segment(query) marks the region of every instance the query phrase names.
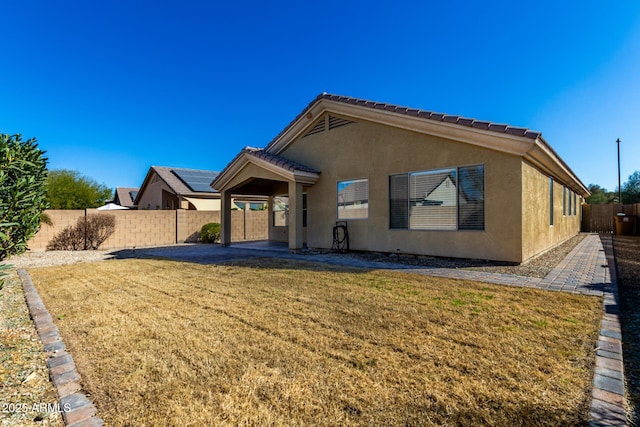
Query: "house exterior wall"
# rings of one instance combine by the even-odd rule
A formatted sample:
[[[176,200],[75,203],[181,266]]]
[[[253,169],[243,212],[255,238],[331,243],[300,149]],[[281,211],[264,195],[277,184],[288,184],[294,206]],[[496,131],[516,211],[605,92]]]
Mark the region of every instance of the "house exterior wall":
[[[150,183],[146,187],[141,195],[138,204],[139,209],[144,210],[153,210],[164,209],[164,205],[165,201],[163,195],[164,192],[170,192],[170,188],[154,173],[150,179]]]
[[[155,173],[149,178],[149,182],[144,188],[144,192],[140,194],[140,199],[138,205],[138,209],[143,210],[173,210],[177,209],[194,210],[199,210],[220,211],[220,199],[199,199],[197,197],[189,197],[196,201],[196,205],[185,198],[179,198],[167,184]],[[201,202],[197,203],[200,200]]]
[[[347,220],[351,249],[372,251],[409,253],[450,257],[475,258],[522,262],[522,161],[520,157],[442,138],[418,133],[370,122],[361,121],[295,140],[279,155],[321,171],[319,182],[307,189],[308,217],[307,244],[313,248],[330,248],[332,244],[332,230],[337,220],[337,182],[360,179],[369,179],[369,206],[368,219]],[[398,230],[389,228],[389,175],[479,164],[485,164],[485,231],[430,230]]]
[[[563,215],[563,183],[554,178],[553,185],[553,225],[550,225],[551,214],[550,197],[550,176],[524,161],[522,168],[523,184],[523,208],[522,230],[523,240],[522,251],[524,260],[561,243],[567,239],[579,233],[581,221],[581,198],[577,196],[576,215],[573,214],[573,204],[571,211]]]

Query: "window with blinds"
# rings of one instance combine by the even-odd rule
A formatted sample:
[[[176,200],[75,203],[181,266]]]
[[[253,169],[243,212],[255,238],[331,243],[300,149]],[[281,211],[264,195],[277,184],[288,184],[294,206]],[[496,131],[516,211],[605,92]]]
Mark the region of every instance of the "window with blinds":
[[[272,210],[273,218],[272,222],[273,226],[288,226],[288,215],[289,201],[287,195],[280,196],[274,196],[273,201],[273,206]]]
[[[422,229],[431,230],[441,229],[446,230],[455,230],[457,226],[456,204],[457,194],[456,185],[457,187],[456,169],[444,169],[424,172],[420,172],[409,174],[409,193],[410,201],[409,228],[418,230]]]
[[[409,207],[409,199],[408,174],[401,174],[399,175],[391,175],[389,178],[389,201],[390,223],[389,225],[391,229],[408,229]]]
[[[485,226],[485,200],[484,177],[484,165],[477,165],[458,168],[458,229],[465,230],[484,230]]]
[[[437,230],[484,230],[484,165],[442,169],[389,176],[389,228],[394,229]]]

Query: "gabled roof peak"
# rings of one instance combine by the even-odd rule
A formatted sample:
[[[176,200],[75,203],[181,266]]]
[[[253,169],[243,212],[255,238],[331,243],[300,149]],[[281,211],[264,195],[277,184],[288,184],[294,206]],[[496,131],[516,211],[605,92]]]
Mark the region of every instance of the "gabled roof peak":
[[[322,99],[331,101],[362,106],[377,109],[433,120],[445,122],[497,132],[506,133],[525,137],[535,139],[541,136],[541,132],[535,131],[522,127],[511,126],[507,124],[502,124],[455,115],[424,110],[392,104],[366,100],[347,96],[336,95],[322,92],[309,106]]]
[[[308,114],[313,107],[320,101],[329,101],[393,113],[401,115],[410,116],[422,119],[447,123],[476,129],[522,137],[533,140],[535,140],[541,137],[541,132],[531,130],[527,128],[514,126],[460,116],[408,107],[392,104],[339,95],[322,92],[303,109],[265,148],[267,151],[297,122],[303,117]]]

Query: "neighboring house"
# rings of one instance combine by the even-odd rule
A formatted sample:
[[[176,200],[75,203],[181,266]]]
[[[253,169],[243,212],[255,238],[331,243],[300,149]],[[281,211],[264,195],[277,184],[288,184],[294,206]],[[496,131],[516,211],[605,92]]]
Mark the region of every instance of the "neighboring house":
[[[222,196],[222,243],[230,244],[232,194],[255,194],[287,201],[286,216],[279,215],[284,208],[270,212],[269,239],[276,241],[288,241],[290,250],[296,251],[304,247],[327,249],[332,247],[334,227],[337,221],[347,221],[351,249],[358,250],[494,260],[520,263],[574,236],[580,229],[580,205],[590,192],[539,133],[528,129],[347,97],[320,94],[273,140],[263,149],[247,147],[240,152],[212,183]]]
[[[131,208],[135,207],[134,201],[136,198],[139,189],[135,188],[117,187],[115,193],[113,203],[124,207]]]
[[[139,209],[154,209],[172,210],[177,209],[200,210],[220,210],[220,193],[209,185],[219,173],[212,171],[153,166],[149,170],[134,201]]]

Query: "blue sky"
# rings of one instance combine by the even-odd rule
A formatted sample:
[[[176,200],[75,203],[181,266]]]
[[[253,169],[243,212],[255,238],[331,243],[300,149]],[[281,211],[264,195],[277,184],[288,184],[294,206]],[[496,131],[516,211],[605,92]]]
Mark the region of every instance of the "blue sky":
[[[220,170],[246,145],[264,147],[321,91],[537,129],[586,184],[596,183],[612,191],[617,185],[616,137],[622,139],[622,182],[640,166],[640,2],[635,0],[603,1],[469,1],[447,2],[416,1],[232,2],[225,4],[213,1],[20,1],[0,2],[2,21],[0,84],[0,132],[37,138],[49,157],[51,169],[74,169],[109,186],[140,186],[150,165]]]

